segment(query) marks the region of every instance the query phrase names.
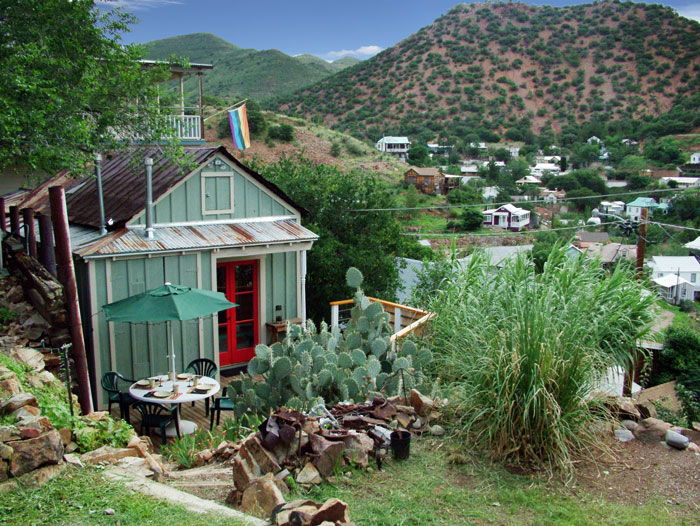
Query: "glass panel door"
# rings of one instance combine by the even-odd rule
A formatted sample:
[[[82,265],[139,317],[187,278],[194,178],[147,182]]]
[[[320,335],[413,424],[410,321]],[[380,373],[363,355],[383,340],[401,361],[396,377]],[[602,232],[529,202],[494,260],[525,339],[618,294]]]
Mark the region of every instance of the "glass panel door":
[[[224,293],[229,301],[237,303],[237,307],[219,313],[219,342],[220,366],[248,362],[254,355],[254,349],[258,341],[258,260],[247,261],[221,263],[217,265],[217,290]]]

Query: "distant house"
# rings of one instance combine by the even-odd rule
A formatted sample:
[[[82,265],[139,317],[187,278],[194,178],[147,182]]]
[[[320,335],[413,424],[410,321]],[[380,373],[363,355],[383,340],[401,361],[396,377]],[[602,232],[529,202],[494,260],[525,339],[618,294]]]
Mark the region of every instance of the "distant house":
[[[626,215],[634,221],[638,221],[641,219],[642,209],[647,209],[650,216],[659,206],[655,199],[646,197],[639,197],[631,202],[626,204]]]
[[[510,204],[506,204],[496,209],[492,209],[484,211],[484,224],[494,226],[513,231],[518,231],[528,226],[530,222],[530,211],[516,207]]]
[[[564,190],[560,190],[556,189],[552,190],[546,188],[540,189],[540,196],[544,201],[546,203],[553,204],[566,197],[566,193]]]
[[[555,176],[560,175],[561,171],[559,164],[548,162],[541,162],[543,163],[538,163],[530,169],[530,175],[540,178],[547,174],[553,175]]]
[[[608,180],[605,185],[609,188],[625,188],[628,186],[628,182],[623,180]]]
[[[601,139],[596,136],[591,136],[591,137],[587,139],[587,143],[590,144],[602,144],[602,143]]]
[[[429,143],[426,145],[431,157],[437,155],[445,157],[449,157],[450,154],[454,148],[454,146],[446,145],[442,145],[435,143]]]
[[[689,249],[690,250],[700,251],[700,236],[699,236],[694,240],[685,244],[684,247]]]
[[[700,177],[682,177],[662,177],[661,181],[668,185],[672,180],[678,188],[696,188],[700,187]]]
[[[636,245],[629,245],[617,243],[609,243],[605,244],[597,243],[591,243],[587,248],[587,254],[590,256],[597,256],[605,267],[606,266],[614,265],[618,261],[624,259],[632,262],[636,260],[637,249]]]
[[[682,301],[694,301],[700,291],[698,279],[700,275],[700,264],[696,258],[691,256],[654,256],[647,266],[652,270],[651,280],[656,284],[659,294],[669,303],[676,304]]]
[[[623,213],[625,209],[625,205],[624,201],[616,201],[610,202],[606,201],[602,201],[599,207],[600,211],[604,213],[613,214],[619,215]]]
[[[411,143],[407,137],[403,137],[385,136],[376,143],[376,147],[379,151],[396,155],[402,160],[406,160],[407,158]]]
[[[695,152],[691,154],[690,159],[690,164],[700,164],[700,152]]]
[[[610,235],[606,232],[590,232],[583,230],[576,233],[577,244],[579,248],[587,248],[593,244],[597,243],[600,244],[605,244],[610,242]]]
[[[532,184],[535,185],[541,185],[542,183],[540,179],[532,175],[527,175],[517,180],[516,183],[518,185]]]
[[[569,259],[573,259],[578,258],[582,256],[584,252],[573,244],[570,244],[565,251],[566,257]]]
[[[410,167],[404,174],[404,178],[407,183],[412,184],[419,190],[424,193],[429,194],[441,195],[445,193],[445,178],[440,169],[435,167]]]

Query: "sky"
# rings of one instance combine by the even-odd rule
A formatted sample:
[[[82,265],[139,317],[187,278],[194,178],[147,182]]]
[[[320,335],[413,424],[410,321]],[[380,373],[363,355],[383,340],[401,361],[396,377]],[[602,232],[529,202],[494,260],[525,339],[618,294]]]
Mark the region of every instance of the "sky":
[[[309,53],[327,60],[333,60],[347,55],[365,59],[397,43],[432,22],[459,2],[454,0],[232,0],[95,0],[103,8],[118,6],[134,14],[138,21],[124,37],[124,41],[142,43],[167,37],[199,32],[212,33],[240,47],[258,49],[277,49],[289,55]],[[700,21],[700,0],[667,0],[658,2],[673,7],[683,16]],[[530,4],[563,6],[591,2],[558,0],[545,1],[526,1]]]

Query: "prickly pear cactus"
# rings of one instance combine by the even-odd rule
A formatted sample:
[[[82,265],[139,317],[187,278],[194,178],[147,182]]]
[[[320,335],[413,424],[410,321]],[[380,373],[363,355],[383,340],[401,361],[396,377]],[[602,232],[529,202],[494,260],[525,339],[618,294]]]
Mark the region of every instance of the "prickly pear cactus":
[[[333,404],[342,401],[363,401],[375,394],[394,395],[411,388],[421,389],[425,380],[422,369],[433,358],[429,350],[420,348],[411,340],[402,341],[399,345],[392,346],[390,318],[381,304],[370,302],[361,289],[363,277],[359,270],[350,267],[346,275],[347,285],[356,290],[350,321],[342,334],[337,327],[331,331],[325,321],[317,328],[310,319],[305,325],[290,326],[285,339],[270,346],[259,344],[255,349],[255,357],[248,363],[247,374],[229,384],[228,393],[234,404],[235,414],[239,416],[247,411],[268,412],[281,405],[296,409],[311,407],[319,403]]]

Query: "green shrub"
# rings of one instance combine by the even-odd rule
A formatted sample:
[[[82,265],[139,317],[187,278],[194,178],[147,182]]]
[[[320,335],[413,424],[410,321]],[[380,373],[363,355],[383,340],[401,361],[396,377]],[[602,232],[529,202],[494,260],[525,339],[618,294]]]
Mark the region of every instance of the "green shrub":
[[[10,309],[6,307],[0,307],[0,325],[6,325],[17,318],[18,314],[17,312]]]
[[[488,450],[494,459],[539,464],[549,469],[560,468],[570,473],[575,457],[591,452],[601,442],[595,434],[596,421],[606,416],[603,410],[592,412],[598,406],[591,397],[596,380],[612,365],[630,366],[637,339],[648,331],[653,301],[629,270],[618,267],[610,274],[580,258],[569,260],[561,247],[555,246],[538,274],[527,256],[511,259],[495,275],[491,272],[483,254],[475,252],[464,270],[457,269],[450,279],[442,283],[441,292],[428,308],[437,314],[429,328],[428,337],[434,353],[432,372],[453,387],[454,423],[465,444],[476,445]]]
[[[294,127],[289,124],[281,124],[279,125],[270,126],[267,131],[267,136],[269,139],[282,141],[283,142],[290,142],[294,140]]]

